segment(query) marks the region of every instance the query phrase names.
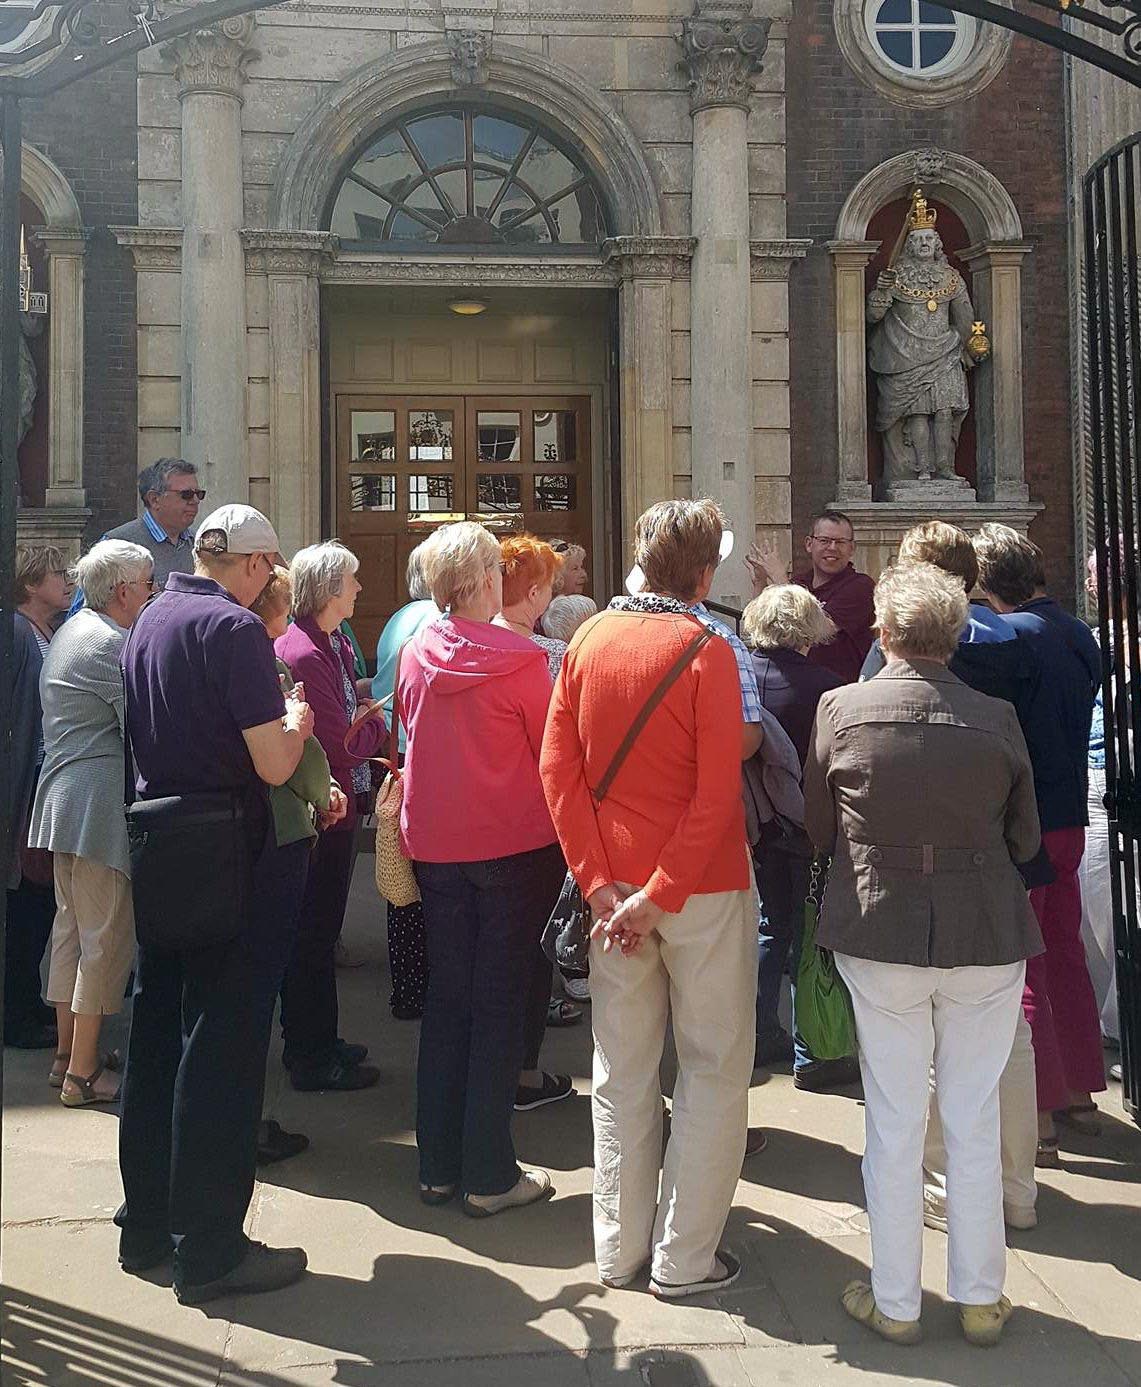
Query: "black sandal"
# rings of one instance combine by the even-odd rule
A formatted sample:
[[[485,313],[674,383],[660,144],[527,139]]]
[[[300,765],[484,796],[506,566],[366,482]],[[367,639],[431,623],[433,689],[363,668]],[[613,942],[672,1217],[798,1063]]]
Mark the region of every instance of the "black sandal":
[[[105,1071],[106,1066],[102,1061],[88,1078],[67,1072],[64,1077],[65,1082],[73,1083],[80,1091],[78,1095],[64,1092],[61,1085],[61,1103],[70,1108],[80,1108],[85,1106],[101,1104],[113,1104],[119,1101],[121,1086],[111,1095],[103,1095],[96,1092],[94,1085],[97,1080]]]
[[[1057,1169],[1061,1167],[1058,1136],[1038,1137],[1035,1165],[1038,1168]]]
[[[583,1018],[583,1009],[564,999],[551,999],[548,1009],[547,1026],[551,1028],[563,1028],[577,1025]]]

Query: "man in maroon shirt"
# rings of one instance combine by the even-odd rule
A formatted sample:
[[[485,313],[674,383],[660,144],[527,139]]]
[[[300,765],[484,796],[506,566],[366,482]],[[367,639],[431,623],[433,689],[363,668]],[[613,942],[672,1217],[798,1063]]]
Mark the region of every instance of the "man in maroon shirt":
[[[813,565],[810,573],[790,580],[807,588],[820,602],[839,630],[831,642],[813,647],[807,655],[810,662],[827,669],[846,682],[856,682],[873,640],[874,604],[874,580],[855,570],[851,561],[855,543],[853,525],[847,514],[828,509],[813,517],[804,545]],[[772,545],[755,548],[747,560],[754,583],[754,597],[770,583],[779,585],[789,581],[784,564]]]

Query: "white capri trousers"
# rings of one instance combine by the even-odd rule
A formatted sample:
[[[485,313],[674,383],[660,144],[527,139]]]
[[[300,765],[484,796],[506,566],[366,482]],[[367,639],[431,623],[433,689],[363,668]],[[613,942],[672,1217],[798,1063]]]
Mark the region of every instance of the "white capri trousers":
[[[594,1174],[594,1237],[600,1278],[620,1280],[633,1276],[650,1258],[653,1277],[669,1284],[689,1284],[709,1276],[740,1175],[747,1130],[749,1089],[755,1044],[755,999],[758,939],[754,892],[744,891],[693,896],[678,915],[667,915],[634,956],[591,948],[591,997],[595,1049],[593,1070]],[[671,1012],[679,1067],[673,1097],[671,1135],[662,1158],[663,1105],[659,1069]]]
[[[119,871],[88,858],[58,852],[53,855],[57,910],[53,928],[46,1000],[49,1004],[68,1006],[75,1015],[109,1015],[122,1010],[124,990],[136,950],[130,879]]]
[[[1011,1052],[1024,983],[1025,964],[942,969],[883,963],[837,953],[837,965],[852,994],[865,1096],[866,1140],[863,1173],[872,1244],[871,1282],[877,1306],[888,1317],[912,1322],[920,1316],[923,1220],[923,1156],[932,1062],[947,1154],[948,1292],[958,1304],[993,1304],[1000,1298],[1006,1274],[999,1128],[999,1081]]]
[[[1078,871],[1082,902],[1081,934],[1088,968],[1099,1009],[1103,1036],[1114,1042],[1121,1041],[1116,980],[1116,958],[1112,907],[1111,874],[1108,821],[1104,800],[1106,789],[1106,770],[1091,767],[1089,771],[1088,807],[1089,825],[1086,835],[1086,848]]]
[[[1035,1062],[1030,1025],[1020,1007],[1012,1050],[999,1082],[1000,1135],[1003,1201],[1004,1210],[1024,1215],[1035,1211],[1037,1196],[1035,1169],[1038,1136]],[[947,1155],[932,1073],[932,1089],[924,1153],[924,1208],[940,1217],[946,1217]]]

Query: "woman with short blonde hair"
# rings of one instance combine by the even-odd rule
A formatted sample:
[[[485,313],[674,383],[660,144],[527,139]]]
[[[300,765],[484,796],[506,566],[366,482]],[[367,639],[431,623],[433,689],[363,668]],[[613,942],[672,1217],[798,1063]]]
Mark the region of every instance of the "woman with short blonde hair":
[[[852,996],[865,1092],[866,1145],[863,1170],[872,1244],[871,1281],[853,1281],[841,1296],[847,1313],[886,1339],[911,1344],[920,1338],[924,1135],[932,1063],[947,1146],[948,1291],[959,1304],[962,1332],[976,1346],[996,1343],[1012,1310],[1003,1292],[1005,1253],[998,1085],[1010,1055],[1022,1002],[1026,959],[1042,953],[1042,939],[1017,866],[1034,859],[1042,840],[1027,747],[1013,706],[968,688],[947,667],[967,617],[962,579],[925,563],[898,564],[881,575],[875,590],[876,621],[887,664],[874,679],[828,692],[821,698],[805,772],[806,829],[818,849],[833,857],[817,935],[821,946],[831,950]]]
[[[462,1194],[465,1214],[479,1219],[547,1198],[552,1186],[547,1172],[519,1168],[509,1126],[516,1103],[536,1105],[518,1085],[526,1005],[543,927],[558,898],[565,870],[539,779],[538,758],[552,687],[543,652],[530,637],[494,622],[503,605],[503,558],[499,543],[477,522],[444,525],[424,545],[423,568],[441,617],[425,625],[402,649],[395,685],[407,731],[401,830],[405,851],[413,863],[422,898],[429,965],[418,1061],[417,1116],[421,1200],[435,1206]],[[543,1103],[570,1096],[570,1082],[539,1097]]]

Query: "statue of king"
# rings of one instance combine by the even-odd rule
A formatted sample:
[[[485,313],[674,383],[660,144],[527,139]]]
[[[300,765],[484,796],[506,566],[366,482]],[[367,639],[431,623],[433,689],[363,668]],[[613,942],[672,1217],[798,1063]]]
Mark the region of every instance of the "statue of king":
[[[889,268],[881,272],[867,299],[867,320],[876,325],[869,342],[869,368],[877,379],[878,403],[875,427],[884,439],[884,494],[900,483],[937,480],[967,486],[956,478],[954,463],[959,433],[969,408],[966,371],[990,353],[983,325],[976,322],[967,287],[961,275],[948,263],[935,224],[937,214],[917,188]]]

